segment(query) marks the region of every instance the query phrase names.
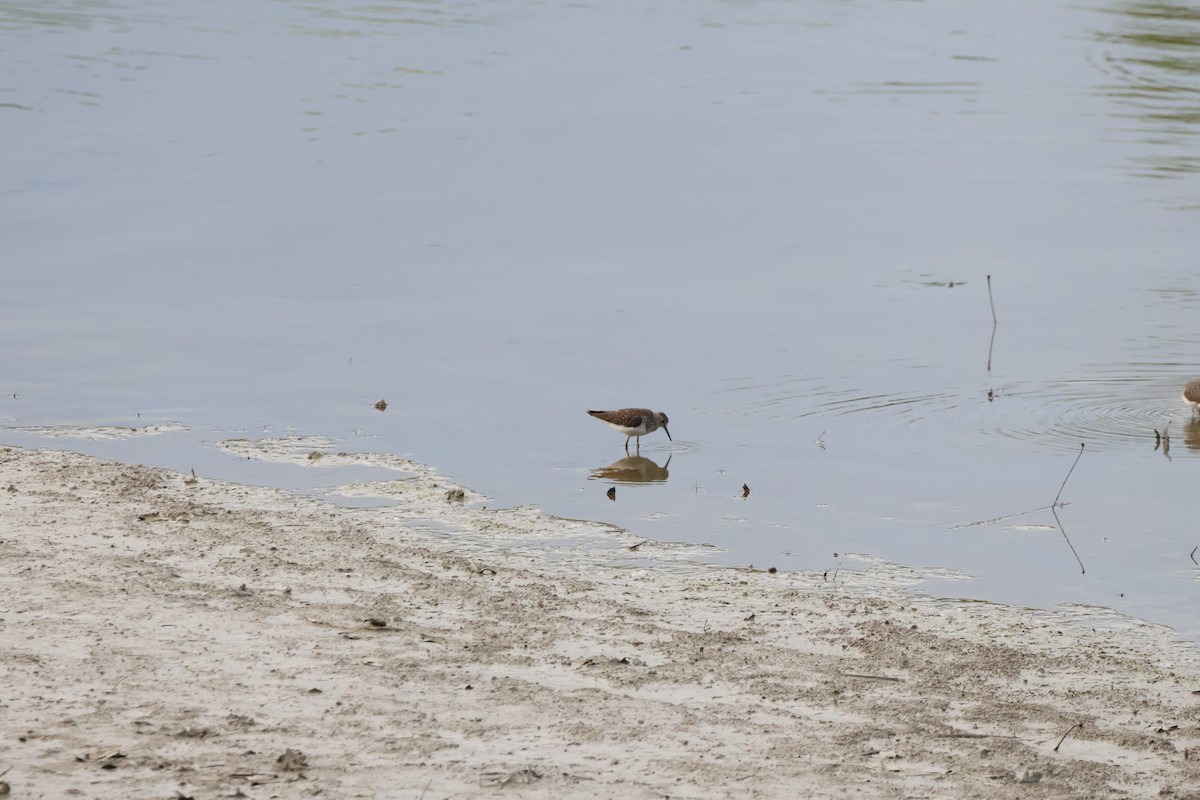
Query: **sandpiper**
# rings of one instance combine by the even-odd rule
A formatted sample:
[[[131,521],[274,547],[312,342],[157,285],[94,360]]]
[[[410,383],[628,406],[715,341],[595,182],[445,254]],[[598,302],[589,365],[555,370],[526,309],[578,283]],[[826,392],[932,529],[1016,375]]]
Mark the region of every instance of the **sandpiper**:
[[[668,416],[662,412],[656,412],[643,408],[626,408],[612,411],[599,411],[589,410],[588,414],[606,423],[615,430],[626,435],[625,448],[628,452],[628,440],[637,436],[637,447],[640,448],[640,436],[649,434],[661,427],[672,441],[668,428]]]
[[[1191,406],[1194,416],[1200,408],[1200,379],[1193,379],[1186,384],[1182,392],[1182,398],[1184,402]]]

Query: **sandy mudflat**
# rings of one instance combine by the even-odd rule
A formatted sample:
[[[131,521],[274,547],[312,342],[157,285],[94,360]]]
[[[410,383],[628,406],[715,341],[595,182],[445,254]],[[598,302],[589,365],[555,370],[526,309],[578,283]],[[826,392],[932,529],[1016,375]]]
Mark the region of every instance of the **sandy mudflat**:
[[[1174,643],[1168,631],[1114,619],[908,598],[898,591],[871,592],[816,576],[690,566],[671,548],[648,543],[635,552],[612,531],[605,551],[595,527],[560,528],[531,509],[488,510],[471,494],[447,500],[447,483],[422,471],[373,491],[394,496],[393,507],[343,509],[320,500],[52,451],[0,448],[0,771],[14,798],[434,798],[1200,797],[1200,659],[1194,646]]]

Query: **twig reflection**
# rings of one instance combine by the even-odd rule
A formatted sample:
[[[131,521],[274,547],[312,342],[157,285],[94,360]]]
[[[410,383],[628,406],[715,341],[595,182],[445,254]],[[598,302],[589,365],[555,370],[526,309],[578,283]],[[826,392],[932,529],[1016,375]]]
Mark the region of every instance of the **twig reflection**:
[[[992,367],[992,360],[995,336],[998,323],[995,310],[991,286],[991,275],[986,275],[989,299],[993,321],[993,326],[990,339],[987,363],[987,370],[990,374]],[[989,390],[989,402],[993,397],[993,393]]]

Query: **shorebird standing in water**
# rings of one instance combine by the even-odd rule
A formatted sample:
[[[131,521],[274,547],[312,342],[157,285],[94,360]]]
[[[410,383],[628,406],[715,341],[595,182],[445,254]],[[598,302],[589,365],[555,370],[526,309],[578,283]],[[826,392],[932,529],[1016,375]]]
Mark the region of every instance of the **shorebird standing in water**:
[[[1200,379],[1193,379],[1186,384],[1182,392],[1182,400],[1191,407],[1195,416],[1200,409]]]
[[[627,436],[625,448],[628,453],[628,442],[630,438],[638,437],[636,445],[640,450],[640,437],[656,430],[661,427],[672,441],[668,428],[668,416],[662,412],[656,412],[643,408],[626,408],[612,411],[599,411],[589,410],[588,414],[606,423],[612,428]]]

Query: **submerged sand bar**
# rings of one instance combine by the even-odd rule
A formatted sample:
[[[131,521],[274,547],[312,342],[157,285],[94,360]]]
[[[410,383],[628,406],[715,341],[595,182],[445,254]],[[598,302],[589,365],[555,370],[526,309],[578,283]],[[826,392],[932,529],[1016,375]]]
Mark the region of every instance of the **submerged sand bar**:
[[[726,569],[688,563],[686,549],[648,544],[634,553],[622,534],[581,523],[564,533],[533,509],[480,509],[475,496],[417,468],[395,486],[393,506],[350,509],[308,497],[54,451],[0,447],[0,779],[20,798],[324,797],[439,798],[1151,797],[1200,797],[1200,659],[1196,648],[1153,626],[991,605],[918,599],[897,591],[870,592],[809,575]]]

